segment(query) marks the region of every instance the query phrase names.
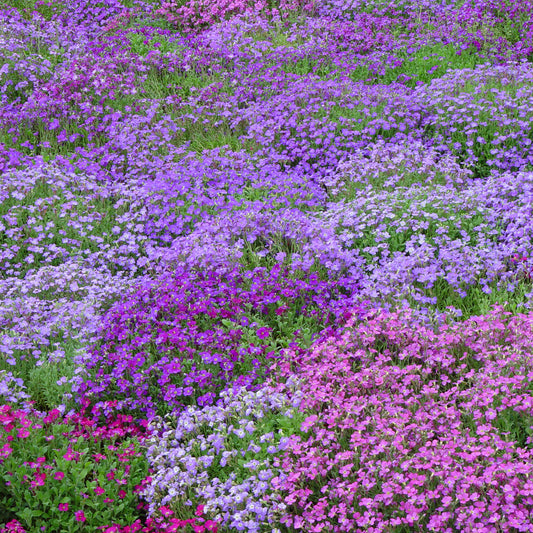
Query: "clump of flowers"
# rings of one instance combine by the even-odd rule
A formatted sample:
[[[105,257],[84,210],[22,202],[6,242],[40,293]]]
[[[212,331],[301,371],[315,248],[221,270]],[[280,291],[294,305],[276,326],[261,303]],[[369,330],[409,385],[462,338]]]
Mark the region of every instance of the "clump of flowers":
[[[448,153],[441,153],[434,148],[428,148],[423,142],[412,140],[408,142],[391,143],[382,141],[372,143],[363,149],[355,150],[348,160],[343,162],[329,175],[323,179],[331,200],[352,199],[363,190],[386,190],[392,192],[400,187],[407,187],[418,184],[424,184],[430,186],[435,184],[444,185],[450,188],[465,188],[472,180],[473,171],[467,167],[462,166],[455,157]]]
[[[149,417],[189,405],[210,405],[216,400],[218,393],[230,385],[255,386],[263,380],[272,361],[279,350],[294,341],[310,342],[310,337],[335,320],[335,312],[345,297],[335,282],[323,282],[316,274],[308,273],[299,278],[289,277],[286,270],[277,265],[271,269],[259,268],[242,273],[235,269],[225,273],[177,271],[163,274],[154,281],[142,283],[136,291],[126,296],[103,316],[99,337],[89,349],[85,375],[80,376],[76,391],[98,411],[113,401],[115,410],[144,413]]]
[[[365,531],[371,526],[377,530],[398,531],[417,526],[429,531],[497,531],[527,531],[531,528],[533,453],[533,314],[513,316],[500,306],[487,315],[475,317],[463,323],[444,326],[438,332],[419,325],[408,312],[370,314],[364,321],[350,320],[346,329],[317,344],[307,353],[288,351],[280,375],[298,379],[302,386],[303,399],[299,408],[309,413],[301,427],[303,434],[291,436],[284,457],[274,464],[288,474],[273,485],[284,493],[288,511],[281,521],[288,527],[308,531]]]
[[[478,176],[486,176],[493,172],[525,170],[533,163],[533,147],[527,126],[532,119],[531,104],[533,97],[533,70],[527,61],[495,66],[482,65],[472,69],[454,70],[424,86],[419,87],[413,94],[413,100],[426,107],[427,113],[422,123],[435,146],[446,146],[466,164],[474,168]]]
[[[0,408],[0,462],[2,472],[0,482],[0,516],[10,520],[5,531],[37,531],[42,527],[49,531],[94,529],[116,521],[125,525],[133,523],[142,515],[142,507],[137,494],[141,489],[148,472],[148,466],[140,445],[144,433],[143,428],[134,423],[131,416],[119,416],[104,426],[98,426],[82,414],[64,416],[58,409],[39,415],[16,409],[5,403]]]
[[[198,223],[188,235],[175,239],[169,248],[160,251],[160,265],[167,269],[176,267],[200,269],[212,268],[221,269],[232,269],[239,265],[243,268],[277,264],[285,265],[291,276],[320,269],[327,271],[329,277],[338,279],[347,290],[355,290],[361,278],[359,266],[363,261],[355,251],[346,249],[335,233],[334,228],[327,226],[321,218],[310,216],[297,208],[268,211],[258,205],[227,214],[223,214]]]
[[[171,509],[164,506],[159,509],[159,516],[156,518],[147,518],[146,521],[137,520],[132,525],[122,526],[115,524],[108,526],[103,526],[98,529],[104,533],[133,533],[137,532],[150,533],[184,533],[192,530],[195,533],[217,533],[218,529],[217,523],[204,517],[203,505],[198,505],[194,513],[194,517],[185,519],[176,517]]]
[[[212,517],[223,526],[241,531],[258,532],[267,524],[272,527],[277,523],[285,508],[283,495],[272,489],[272,480],[284,480],[286,476],[279,468],[273,468],[274,459],[286,449],[289,435],[297,432],[304,416],[297,410],[302,398],[295,381],[287,385],[294,394],[279,393],[267,388],[256,391],[224,391],[217,405],[200,408],[192,406],[180,413],[168,416],[164,419],[156,418],[150,424],[151,435],[146,442],[152,472],[151,481],[143,491],[143,497],[148,500],[150,513],[156,518],[169,509],[181,514],[194,507],[199,500],[207,502],[202,507],[205,514]]]
[[[495,174],[484,180],[469,181],[464,185],[413,184],[409,187],[396,186],[391,191],[372,186],[372,178],[386,179],[389,165],[394,164],[385,153],[381,162],[376,154],[358,170],[355,165],[361,156],[356,158],[353,166],[345,164],[347,187],[365,184],[364,193],[354,194],[352,200],[329,205],[329,209],[319,215],[327,228],[333,227],[345,249],[355,248],[363,258],[361,282],[361,294],[376,301],[393,300],[397,306],[411,301],[427,309],[435,305],[440,311],[451,305],[468,315],[480,314],[479,302],[497,291],[505,296],[514,292],[522,305],[530,305],[532,295],[528,281],[529,261],[511,261],[512,256],[526,257],[531,256],[533,229],[529,212],[533,196],[533,174],[529,172]],[[397,177],[403,175],[398,171],[393,171]]]
[[[243,14],[249,12],[256,13],[260,12],[277,14],[293,12],[298,10],[313,11],[315,0],[282,0],[275,8],[269,0],[257,0],[253,2],[249,0],[190,0],[184,3],[173,0],[164,1],[156,11],[157,14],[161,15],[168,21],[181,27],[185,30],[208,26],[236,15]]]
[[[22,380],[6,370],[0,370],[0,395],[3,399],[4,402],[12,404],[23,404],[30,399]]]

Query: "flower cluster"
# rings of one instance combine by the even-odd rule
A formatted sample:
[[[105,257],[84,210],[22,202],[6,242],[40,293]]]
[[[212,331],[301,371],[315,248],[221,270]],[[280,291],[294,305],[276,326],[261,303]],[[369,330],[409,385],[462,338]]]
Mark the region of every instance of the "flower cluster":
[[[39,415],[12,408],[9,404],[3,404],[0,409],[0,440],[1,488],[2,500],[0,510],[2,516],[12,517],[11,525],[7,525],[7,531],[17,531],[17,522],[30,531],[43,527],[47,530],[58,530],[68,527],[75,531],[83,524],[94,529],[115,521],[128,524],[137,520],[139,503],[137,494],[143,487],[144,479],[148,473],[139,442],[145,431],[133,422],[131,416],[120,416],[101,428],[80,413],[65,417],[58,409]]]
[[[284,479],[283,472],[273,466],[274,459],[286,449],[289,435],[296,431],[303,418],[297,410],[301,399],[296,383],[292,383],[293,396],[290,400],[286,394],[264,388],[257,392],[223,392],[217,406],[192,407],[163,419],[155,419],[150,423],[151,436],[147,441],[149,461],[153,471],[150,483],[143,494],[148,499],[150,512],[157,517],[165,508],[177,509],[194,506],[194,501],[205,501],[204,513],[213,516],[221,525],[241,531],[259,532],[263,525],[276,525],[285,508],[283,495],[272,488],[272,481]]]
[[[513,171],[525,169],[533,163],[533,153],[532,140],[529,134],[529,126],[533,118],[531,107],[533,96],[533,69],[528,61],[497,66],[480,66],[474,69],[465,69],[449,72],[445,76],[417,89],[413,96],[415,100],[428,107],[431,111],[422,123],[431,136],[431,143],[439,147],[446,146],[466,164],[474,167],[479,175],[485,175],[492,169],[500,171]]]
[[[356,250],[365,260],[360,269],[367,274],[360,277],[361,294],[368,298],[390,299],[397,303],[413,300],[423,307],[437,305],[440,310],[452,305],[461,310],[482,312],[486,309],[472,309],[473,296],[478,290],[489,295],[515,292],[525,305],[531,306],[530,261],[533,233],[529,213],[533,191],[533,174],[527,173],[494,175],[483,181],[470,182],[456,173],[454,186],[418,183],[417,171],[412,178],[408,169],[411,158],[392,157],[383,150],[378,157],[375,151],[365,164],[360,156],[341,167],[334,183],[349,200],[335,203],[320,216],[335,232],[345,248]],[[397,183],[389,190],[378,185],[385,179]],[[398,186],[405,178],[415,182],[410,187]],[[526,259],[518,262],[511,259],[517,255]],[[364,186],[364,194],[356,194]]]
[[[200,27],[213,25],[221,20],[243,13],[251,11],[257,13],[261,12],[265,15],[270,14],[276,16],[293,12],[297,10],[312,11],[314,6],[314,0],[281,0],[278,8],[270,9],[269,2],[262,0],[256,0],[252,2],[248,0],[190,0],[185,3],[170,0],[162,2],[156,13],[163,16],[168,21],[185,29],[194,29]]]
[[[533,314],[513,316],[500,307],[485,316],[472,318],[462,324],[443,327],[437,333],[416,323],[408,312],[369,315],[364,321],[351,320],[345,330],[316,345],[305,355],[288,352],[282,374],[302,384],[300,409],[309,413],[300,427],[304,435],[292,435],[284,456],[276,464],[286,474],[272,485],[283,492],[288,511],[281,521],[288,527],[310,531],[333,531],[398,530],[402,527],[422,527],[429,531],[445,531],[449,528],[472,531],[526,531],[531,528],[532,484],[532,415],[533,397],[531,391],[533,346],[532,342]]]
[[[301,279],[292,278],[278,265],[271,269],[259,268],[243,273],[233,270],[224,274],[179,271],[164,274],[154,281],[141,284],[135,292],[113,306],[103,317],[99,336],[89,350],[89,357],[85,365],[86,375],[79,376],[76,391],[97,410],[113,403],[114,409],[141,412],[149,416],[189,405],[212,405],[219,392],[229,386],[252,386],[261,383],[272,360],[281,347],[275,339],[284,338],[292,341],[308,341],[313,333],[334,322],[343,297],[335,283],[321,281],[316,274],[309,274]]]

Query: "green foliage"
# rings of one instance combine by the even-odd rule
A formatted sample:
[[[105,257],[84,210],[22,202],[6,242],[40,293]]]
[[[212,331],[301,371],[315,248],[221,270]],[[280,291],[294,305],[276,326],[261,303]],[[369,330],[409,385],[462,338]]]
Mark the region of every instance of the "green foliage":
[[[0,516],[18,519],[27,532],[40,530],[70,532],[96,531],[98,527],[115,523],[132,524],[137,518],[135,487],[141,484],[147,474],[147,464],[136,438],[127,438],[122,442],[114,438],[105,441],[92,437],[90,426],[81,432],[73,424],[57,419],[58,412],[42,420],[13,411],[3,417],[12,418],[12,422],[0,432],[3,460],[1,473]]]
[[[533,417],[528,414],[509,407],[499,412],[497,417],[493,423],[500,432],[503,438],[510,442],[515,442],[518,447],[525,448],[530,448],[533,444]]]
[[[64,9],[65,5],[63,2],[55,0],[6,0],[5,3],[10,6],[18,10],[27,18],[30,19],[33,13],[35,12],[44,17],[48,21],[58,14]]]

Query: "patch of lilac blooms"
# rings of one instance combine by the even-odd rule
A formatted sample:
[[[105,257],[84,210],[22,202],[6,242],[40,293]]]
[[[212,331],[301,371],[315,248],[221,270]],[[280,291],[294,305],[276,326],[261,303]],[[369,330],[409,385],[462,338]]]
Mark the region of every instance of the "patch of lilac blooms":
[[[222,392],[217,405],[200,408],[191,406],[179,414],[170,415],[163,419],[155,418],[150,425],[151,436],[147,443],[149,460],[152,470],[152,481],[143,494],[155,516],[162,505],[177,509],[181,506],[194,506],[197,501],[205,501],[204,513],[215,520],[239,531],[260,532],[265,526],[275,527],[286,508],[283,495],[272,487],[272,481],[283,482],[288,476],[279,468],[274,467],[274,460],[286,450],[289,439],[283,432],[283,426],[297,428],[303,419],[298,411],[301,399],[296,382],[288,381],[287,388],[294,392],[290,397],[267,387],[255,392],[248,392],[243,389],[236,393],[229,391]]]

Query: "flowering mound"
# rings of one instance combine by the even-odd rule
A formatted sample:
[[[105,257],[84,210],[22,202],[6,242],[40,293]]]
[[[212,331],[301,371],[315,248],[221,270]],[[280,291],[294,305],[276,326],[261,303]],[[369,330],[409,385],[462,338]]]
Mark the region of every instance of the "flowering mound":
[[[289,474],[273,487],[285,492],[289,511],[281,521],[288,526],[305,531],[404,531],[406,527],[422,527],[424,531],[531,531],[533,522],[530,511],[533,501],[533,391],[533,314],[513,316],[496,307],[490,314],[450,326],[445,326],[437,333],[412,321],[408,313],[378,314],[361,322],[350,320],[345,331],[313,346],[308,353],[288,351],[281,376],[296,378],[301,385],[302,400],[300,409],[310,413],[300,428],[306,434],[291,436],[285,456],[277,466]]]
[[[470,180],[468,186],[420,185],[415,183],[409,187],[395,187],[390,191],[367,186],[363,194],[353,194],[354,200],[334,204],[320,216],[328,228],[332,226],[346,249],[355,248],[364,259],[361,294],[368,298],[389,299],[401,305],[411,299],[422,305],[436,305],[441,311],[451,305],[459,309],[473,309],[472,301],[480,294],[498,294],[502,302],[512,291],[525,302],[532,300],[531,283],[533,228],[530,213],[533,196],[533,174],[529,172],[494,175],[485,180]],[[383,153],[383,161],[369,161],[366,166],[357,167],[358,158],[342,167],[347,170],[344,180],[355,189],[369,177],[386,178],[392,163]],[[395,178],[407,177],[404,171],[393,170]],[[480,308],[476,314],[483,313],[486,309]],[[516,263],[517,256],[524,259]]]
[[[234,129],[247,123],[247,134],[240,138],[256,145],[259,153],[281,163],[284,168],[323,178],[353,151],[375,141],[392,139],[402,141],[417,137],[423,108],[409,100],[411,91],[401,84],[367,86],[364,82],[343,79],[324,81],[314,74],[304,77],[295,76],[295,81],[281,94],[272,96],[268,101],[251,103],[247,109],[235,109],[231,125]]]
[[[40,531],[42,526],[52,531],[76,530],[78,523],[84,523],[92,531],[113,521],[132,524],[136,519],[137,494],[142,488],[147,469],[139,443],[144,431],[132,422],[132,416],[120,415],[114,419],[108,419],[105,426],[98,426],[81,414],[64,416],[56,409],[41,417],[2,404],[0,408],[0,473],[2,484],[0,491],[0,517],[10,519],[17,519],[29,527],[28,531]],[[16,530],[13,523],[8,531]]]
[[[299,327],[302,338],[316,332],[309,329],[314,323],[320,329],[329,323],[342,295],[338,294],[335,283],[320,281],[314,273],[300,280],[288,277],[278,265],[269,271],[261,268],[242,274],[235,270],[222,275],[211,272],[194,274],[183,271],[163,275],[155,281],[141,284],[136,291],[112,307],[104,317],[99,339],[88,351],[91,357],[86,366],[88,374],[79,386],[79,393],[98,408],[106,409],[112,407],[146,413],[150,416],[187,405],[208,405],[213,403],[220,391],[232,384],[248,386],[259,382],[279,346],[272,338],[297,336]]]
[[[208,26],[225,19],[240,14],[250,12],[260,12],[287,13],[299,10],[312,11],[314,4],[314,0],[280,0],[279,9],[272,7],[272,2],[264,0],[257,0],[253,1],[247,0],[191,0],[184,2],[170,0],[163,3],[156,13],[164,16],[168,21],[186,29],[192,29],[204,26]]]
[[[285,474],[273,466],[274,459],[286,449],[288,438],[284,433],[292,434],[302,422],[304,416],[297,411],[302,395],[297,391],[290,397],[285,393],[278,393],[267,387],[255,392],[241,390],[237,392],[224,391],[218,404],[201,408],[191,406],[181,413],[166,418],[153,420],[149,427],[151,435],[147,442],[149,459],[153,472],[143,494],[149,503],[149,510],[155,516],[160,515],[162,506],[176,512],[194,506],[194,501],[205,501],[204,512],[225,526],[241,531],[258,532],[261,524],[276,525],[285,508],[282,495],[272,490],[272,481]]]
[[[415,91],[412,98],[426,108],[429,115],[422,121],[435,146],[447,146],[467,165],[473,166],[480,175],[487,175],[490,170],[503,171],[522,170],[533,163],[533,149],[529,126],[532,118],[533,86],[533,69],[530,63],[525,62],[494,66],[482,65],[474,69],[464,69],[452,71]]]
[[[420,141],[403,142],[399,143],[379,141],[354,151],[348,160],[339,164],[333,173],[323,180],[332,199],[353,199],[363,189],[377,189],[392,192],[400,187],[408,187],[416,184],[437,185],[444,185],[450,188],[463,188],[472,183],[472,170],[461,165],[454,156],[448,153],[442,154],[434,148],[429,148]]]
[[[160,251],[160,265],[167,269],[178,266],[187,269],[213,269],[235,268],[239,263],[250,268],[277,263],[284,265],[292,275],[317,269],[327,270],[330,279],[337,278],[347,290],[348,293],[356,289],[361,279],[362,273],[358,267],[362,260],[356,251],[344,249],[333,228],[329,227],[322,219],[310,216],[298,209],[280,209],[276,211],[268,211],[256,205],[250,208],[242,209],[230,214],[223,214],[198,223],[188,236],[175,239],[170,248]]]

